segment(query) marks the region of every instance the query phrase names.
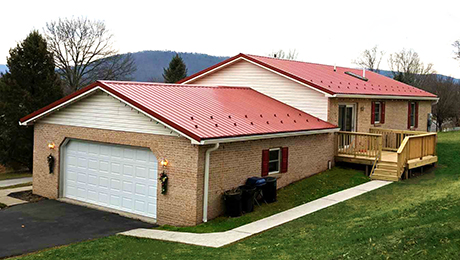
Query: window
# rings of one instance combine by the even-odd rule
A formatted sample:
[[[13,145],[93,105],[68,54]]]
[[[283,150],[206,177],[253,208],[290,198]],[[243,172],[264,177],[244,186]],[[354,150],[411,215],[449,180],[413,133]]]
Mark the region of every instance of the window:
[[[280,171],[281,152],[281,150],[280,148],[276,148],[274,149],[270,149],[269,152],[269,160],[268,167],[269,173],[279,173]]]
[[[262,151],[262,174],[261,172],[262,177],[266,176],[269,174],[282,173],[286,173],[288,170],[288,159],[289,151],[288,147],[283,147],[281,148],[277,148],[267,149]]]
[[[410,121],[410,127],[412,128],[416,127],[416,104],[415,102],[411,102],[410,105],[410,117],[409,115],[410,119],[409,119]]]
[[[374,113],[374,123],[380,123],[381,119],[381,103],[379,102],[375,102]]]
[[[372,102],[371,115],[371,124],[384,124],[385,122],[385,102],[383,101],[374,101],[376,102]]]

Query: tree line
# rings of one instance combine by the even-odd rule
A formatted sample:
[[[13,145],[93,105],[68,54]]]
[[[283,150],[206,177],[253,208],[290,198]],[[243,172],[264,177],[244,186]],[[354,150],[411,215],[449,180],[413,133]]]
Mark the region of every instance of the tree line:
[[[8,71],[0,75],[0,164],[15,169],[27,169],[31,171],[33,166],[33,127],[24,127],[19,125],[19,120],[23,117],[97,80],[131,80],[131,74],[137,69],[130,53],[121,55],[114,47],[114,37],[107,28],[104,22],[85,18],[77,18],[69,19],[65,18],[47,23],[43,35],[35,29],[25,39],[10,50],[7,59]],[[187,76],[187,69],[181,58],[177,54],[172,60],[169,67],[164,69],[163,75],[165,82],[175,82]]]
[[[434,67],[432,63],[424,64],[416,51],[404,49],[400,51],[390,54],[387,59],[388,65],[394,79],[437,95],[439,99],[434,105],[432,111],[434,121],[438,130],[440,131],[447,126],[458,126],[460,123],[460,96],[460,83],[453,78],[440,75],[434,70]],[[374,46],[373,48],[365,50],[360,55],[353,63],[368,70],[379,73],[380,69],[380,65],[385,55],[384,51],[378,49],[378,46]],[[460,41],[453,42],[454,52],[454,59],[460,60]]]

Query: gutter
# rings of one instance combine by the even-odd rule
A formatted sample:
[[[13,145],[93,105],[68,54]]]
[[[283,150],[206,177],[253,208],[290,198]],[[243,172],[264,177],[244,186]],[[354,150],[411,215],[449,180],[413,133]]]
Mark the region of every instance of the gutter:
[[[199,141],[192,142],[192,144],[203,145],[214,144],[234,142],[243,141],[247,141],[264,139],[273,138],[287,137],[296,136],[310,135],[327,133],[331,133],[338,132],[341,128],[331,128],[327,129],[311,130],[303,131],[289,132],[269,134],[252,135],[248,136],[228,137],[212,139],[206,139]]]
[[[440,99],[436,97],[427,97],[407,96],[402,96],[382,95],[367,95],[349,94],[336,94],[331,96],[331,97],[336,98],[354,98],[373,99],[394,99],[413,100],[427,100],[436,101],[436,102]]]
[[[217,143],[213,147],[206,150],[205,159],[205,166],[204,185],[203,204],[203,222],[207,223],[207,215],[208,203],[209,183],[209,178],[210,158],[210,153],[218,149],[220,145],[221,144]]]

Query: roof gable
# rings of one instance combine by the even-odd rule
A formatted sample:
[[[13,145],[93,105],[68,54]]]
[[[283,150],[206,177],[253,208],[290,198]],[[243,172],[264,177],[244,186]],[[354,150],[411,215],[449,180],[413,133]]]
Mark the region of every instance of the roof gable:
[[[350,72],[357,75],[362,75],[363,70],[341,67],[337,67],[326,65],[266,57],[251,55],[240,54],[193,75],[177,83],[190,83],[195,79],[201,77],[218,69],[222,69],[229,64],[238,60],[244,59],[257,64],[265,68],[276,72],[286,77],[317,89],[319,91],[327,93],[331,95],[367,95],[405,97],[424,98],[431,98],[435,99],[437,96],[430,93],[370,71],[366,71],[366,75],[367,81],[351,76],[345,72]]]
[[[44,117],[39,121],[43,123],[92,128],[119,131],[154,134],[173,136],[179,136],[176,132],[157,122],[152,120],[135,109],[129,107],[126,103],[119,100],[101,90],[97,90],[91,94],[81,99],[77,102],[72,103],[67,106]]]
[[[95,90],[100,89],[110,94],[181,134],[191,139],[199,142],[203,140],[210,139],[292,132],[308,131],[326,129],[335,129],[335,126],[262,94],[249,88],[221,87],[211,87],[153,83],[106,81],[99,81],[40,110],[25,117],[19,121],[24,125],[39,119],[53,110],[58,108],[66,102],[71,102]]]

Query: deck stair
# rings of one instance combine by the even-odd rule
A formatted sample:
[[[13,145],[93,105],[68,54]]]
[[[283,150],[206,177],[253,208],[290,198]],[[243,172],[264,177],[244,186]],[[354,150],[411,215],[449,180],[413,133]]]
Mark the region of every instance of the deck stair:
[[[371,179],[376,180],[399,181],[398,170],[398,165],[396,162],[384,161],[378,161],[374,170],[374,171],[371,176]]]

